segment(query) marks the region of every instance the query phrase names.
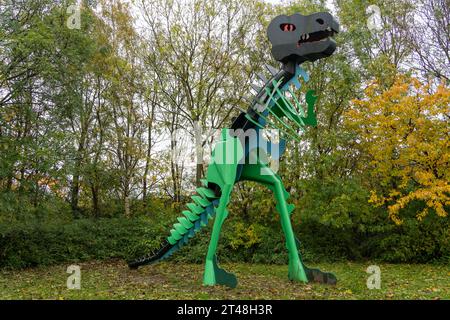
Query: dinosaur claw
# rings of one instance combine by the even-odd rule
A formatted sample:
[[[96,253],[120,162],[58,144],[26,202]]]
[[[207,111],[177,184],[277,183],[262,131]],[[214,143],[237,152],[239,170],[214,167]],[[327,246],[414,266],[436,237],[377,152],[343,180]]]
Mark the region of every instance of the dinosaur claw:
[[[337,279],[335,275],[331,273],[325,272],[323,272],[318,269],[313,269],[305,268],[306,274],[307,272],[308,281],[312,282],[325,284],[332,285],[336,285],[337,283]]]

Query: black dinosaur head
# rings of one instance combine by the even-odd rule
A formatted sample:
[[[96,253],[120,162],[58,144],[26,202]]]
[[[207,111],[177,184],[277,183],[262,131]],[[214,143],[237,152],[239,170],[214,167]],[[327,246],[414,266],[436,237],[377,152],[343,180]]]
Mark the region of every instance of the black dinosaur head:
[[[326,12],[321,12],[305,16],[297,13],[290,16],[280,15],[273,19],[268,28],[268,38],[272,45],[272,55],[278,61],[285,63],[289,61],[294,61],[299,64],[306,61],[313,61],[332,55],[336,48],[336,43],[332,38],[335,34],[339,32],[339,24],[333,16]]]

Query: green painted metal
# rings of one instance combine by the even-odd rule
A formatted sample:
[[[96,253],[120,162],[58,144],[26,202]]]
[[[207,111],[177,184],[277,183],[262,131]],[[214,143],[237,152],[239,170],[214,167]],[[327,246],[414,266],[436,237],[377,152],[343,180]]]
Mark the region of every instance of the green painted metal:
[[[191,198],[193,199],[196,204],[204,208],[210,205],[211,203],[211,202],[199,196],[192,196]]]
[[[281,123],[284,127],[288,129],[288,132],[290,132],[290,137],[299,142],[300,140],[297,136],[297,132],[286,122],[282,120],[280,116],[278,116],[276,112],[272,108],[268,108],[269,111],[275,119],[277,119],[279,123]],[[276,92],[276,90],[275,90],[271,92],[266,88],[269,95],[269,99],[274,101],[276,105],[277,103],[278,105],[278,99],[275,98],[274,95]],[[283,110],[283,113],[285,113],[285,110]],[[279,126],[278,129],[281,129]]]
[[[197,220],[198,220],[198,215],[195,214],[188,210],[183,211],[182,213],[188,220],[193,222]]]
[[[131,262],[130,267],[134,267],[163,260],[180,248],[214,217],[214,221],[206,258],[203,279],[204,285],[224,285],[234,288],[237,284],[236,276],[220,268],[217,261],[217,248],[222,226],[228,215],[227,209],[233,188],[237,182],[246,180],[260,183],[272,191],[276,200],[276,209],[280,217],[281,226],[284,233],[288,255],[288,279],[305,283],[311,281],[336,284],[336,277],[331,274],[308,268],[303,264],[298,241],[293,232],[290,217],[296,207],[292,204],[288,204],[289,194],[286,190],[280,177],[266,164],[271,156],[281,156],[273,153],[273,147],[259,145],[246,148],[242,144],[246,139],[227,129],[223,129],[219,140],[215,145],[205,179],[201,179],[201,186],[196,189],[196,195],[192,196],[193,202],[186,205],[189,210],[183,211],[183,217],[178,218],[178,222],[174,224],[169,236],[162,244],[157,253]],[[306,92],[306,111],[290,87],[295,86],[298,90],[302,85],[300,78],[307,82],[309,77],[299,64],[305,61],[313,61],[332,55],[337,44],[330,38],[339,31],[339,24],[330,14],[322,12],[306,16],[295,14],[289,17],[285,15],[278,16],[270,23],[267,34],[272,45],[272,54],[283,66],[279,73],[269,68],[272,75],[271,79],[267,81],[264,76],[260,77],[265,83],[256,95],[247,111],[235,106],[242,112],[232,124],[232,129],[253,129],[257,131],[267,127],[280,130],[283,139],[289,138],[300,142],[300,134],[304,132],[308,126],[317,126],[317,120],[314,108],[317,98],[312,90]],[[306,45],[299,45],[301,37],[309,33],[317,35]],[[279,28],[282,24],[293,25],[297,28],[288,32]],[[247,162],[251,158],[256,161]]]
[[[291,96],[294,101],[294,104],[298,110],[301,116],[304,117],[306,116],[303,107],[302,108],[301,104],[297,98],[295,93],[293,92],[291,88],[288,89],[288,90]]]
[[[187,229],[189,229],[193,227],[193,223],[189,221],[190,220],[184,217],[181,217],[177,218],[177,219],[181,225]]]
[[[179,233],[174,229],[172,229],[171,231],[170,229],[171,237],[172,239],[176,241],[181,239],[182,235]]]
[[[236,182],[236,171],[242,152],[239,140],[230,136],[228,130],[224,128],[221,138],[212,154],[212,161],[208,168],[207,179],[209,183],[217,184],[221,189],[221,195],[218,206],[215,210],[216,216],[206,259],[203,281],[204,285],[213,285],[220,284],[234,288],[237,284],[236,277],[220,268],[217,263],[216,253],[221,227],[228,214],[227,207],[233,186]],[[255,181],[264,185],[274,193],[277,204],[276,209],[280,216],[281,226],[286,238],[286,246],[289,255],[288,272],[289,279],[305,283],[319,279],[326,283],[336,283],[336,278],[331,274],[324,273],[316,269],[309,269],[303,264],[298,245],[298,240],[294,235],[290,219],[290,215],[294,212],[296,206],[287,203],[289,196],[279,176],[272,171],[258,156],[256,164],[244,164],[239,180]],[[281,88],[280,82],[273,82],[273,89],[266,88],[266,108],[271,116],[277,120],[280,126],[273,123],[266,117],[255,110],[253,111],[268,125],[278,128],[287,136],[298,135],[295,129],[290,125],[282,120],[283,117],[295,124],[298,129],[304,131],[306,126],[317,126],[317,121],[314,109],[314,105],[317,99],[312,91],[308,91],[306,98],[308,108],[306,117],[303,107],[291,91],[293,103],[281,92],[288,90],[288,86]],[[224,164],[223,158],[226,153],[222,149],[232,150],[239,149],[238,156]],[[260,128],[264,126],[247,114],[246,118]],[[204,198],[209,196],[201,188],[198,192]],[[195,202],[199,203],[199,198],[193,198]]]
[[[207,181],[214,183],[221,187],[222,190],[225,185],[233,185],[235,182],[237,166],[243,157],[243,149],[241,143],[238,138],[231,137],[229,133],[229,129],[222,129],[221,140],[216,145],[212,154],[212,160],[208,167],[207,174]]]
[[[279,108],[285,115],[287,117],[295,123],[300,130],[305,131],[305,124],[301,117],[298,113],[296,109],[279,89],[277,87],[276,92],[280,98],[276,103]],[[277,102],[281,100],[282,105],[281,107],[279,102]],[[302,109],[300,105],[298,108]],[[293,101],[297,101],[299,100],[295,100]]]
[[[186,228],[179,223],[177,223],[173,225],[174,229],[181,235],[183,235],[187,232],[188,228]]]
[[[203,212],[205,210],[202,207],[193,203],[188,203],[186,206],[188,207],[190,211],[198,215],[199,214]]]
[[[204,198],[214,199],[218,198],[212,190],[202,187],[200,187],[196,189],[197,193],[203,197]]]
[[[284,233],[289,257],[288,270],[288,279],[305,283],[317,279],[321,279],[325,282],[335,283],[335,277],[331,274],[326,274],[316,269],[309,269],[303,264],[299,248],[298,241],[293,232],[290,217],[296,206],[287,203],[289,196],[279,176],[271,170],[263,160],[264,150],[256,153],[256,164],[248,164],[244,162],[240,176],[237,177],[238,167],[244,158],[244,149],[239,138],[230,135],[230,129],[223,129],[220,138],[212,152],[211,162],[208,167],[206,178],[201,181],[202,186],[196,189],[197,195],[192,196],[193,203],[187,203],[188,210],[183,211],[184,217],[178,218],[179,223],[175,223],[167,240],[169,244],[175,246],[186,241],[186,236],[192,237],[200,228],[206,226],[207,222],[215,216],[210,242],[206,258],[203,279],[204,285],[225,285],[232,288],[237,286],[237,278],[232,274],[227,272],[219,267],[217,261],[217,248],[222,226],[228,214],[227,208],[235,182],[246,180],[261,183],[274,193],[276,201],[276,209],[280,216],[281,227]],[[314,126],[318,124],[314,110],[316,99],[313,91],[308,91],[305,99],[308,106],[307,114],[291,90],[291,100],[284,95],[284,91],[290,90],[288,86],[281,87],[281,80],[272,82],[271,89],[266,88],[266,107],[268,114],[277,121],[273,122],[265,116],[255,110],[256,115],[268,125],[278,129],[287,137],[291,137],[295,134],[294,138],[298,141],[298,134],[296,130],[304,131],[306,126]],[[246,118],[260,128],[265,127],[247,114]],[[217,185],[220,189],[220,198],[208,186]],[[295,125],[295,129],[288,122]]]
[[[284,95],[279,90],[279,85],[274,85],[274,89],[270,90],[266,87],[266,91],[269,97],[274,103],[278,108],[269,108],[270,113],[282,124],[292,132],[293,132],[295,139],[299,140],[298,139],[296,130],[290,126],[287,122],[283,121],[281,117],[277,114],[279,109],[281,115],[285,116],[289,119],[295,122],[293,115],[296,113],[292,113],[289,107],[290,105],[284,97]],[[279,99],[284,103],[283,108],[280,104]]]
[[[212,153],[212,161],[208,167],[207,176],[207,180],[220,186],[222,192],[216,212],[216,217],[214,223],[206,259],[203,284],[208,285],[213,285],[220,284],[232,287],[236,286],[237,282],[235,276],[225,272],[217,266],[216,254],[221,228],[224,221],[228,214],[226,208],[229,202],[232,189],[236,179],[237,167],[243,156],[243,148],[239,139],[235,137],[231,137],[228,129],[224,129],[221,136],[222,138]]]
[[[289,260],[288,265],[288,276],[291,280],[305,283],[319,279],[323,282],[335,283],[336,279],[332,274],[327,274],[315,269],[309,269],[303,264],[299,248],[299,243],[293,232],[290,217],[296,207],[292,204],[288,204],[289,194],[286,190],[280,177],[268,166],[264,160],[267,156],[265,151],[261,148],[256,154],[256,164],[248,164],[244,159],[244,149],[239,138],[231,135],[229,129],[223,129],[220,138],[213,150],[211,160],[207,170],[206,179],[201,180],[202,186],[196,189],[197,195],[192,196],[193,202],[186,205],[189,210],[182,211],[184,216],[179,218],[174,225],[166,242],[177,249],[203,227],[215,216],[210,242],[206,258],[203,279],[204,285],[225,285],[232,288],[236,287],[237,281],[235,276],[220,268],[217,261],[217,248],[222,226],[228,214],[227,207],[229,203],[234,184],[239,181],[254,181],[263,185],[273,192],[276,200],[276,209],[280,217],[281,226],[284,233]],[[291,91],[291,99],[284,95],[285,91],[290,90],[288,85],[281,87],[281,80],[272,82],[271,88],[264,88],[266,95],[265,107],[267,111],[268,117],[255,110],[254,113],[268,125],[278,129],[286,136],[299,140],[297,130],[304,131],[307,126],[316,126],[317,122],[314,107],[317,99],[312,91],[308,91],[305,99],[308,107],[307,115],[295,95]],[[257,127],[261,129],[263,125],[248,114],[244,116]],[[216,185],[220,190],[220,198],[209,186]],[[237,175],[240,164],[242,168],[238,177]],[[276,122],[269,120],[270,115]]]
[[[307,118],[303,118],[303,120],[307,125],[312,126],[317,126],[317,120],[316,115],[314,111],[314,107],[317,100],[317,98],[314,94],[314,91],[310,90],[311,91],[308,91],[306,95],[306,99],[308,107],[308,114]]]
[[[258,182],[264,185],[274,192],[277,203],[277,209],[280,215],[282,228],[286,238],[286,245],[289,255],[289,264],[288,271],[289,279],[304,282],[308,282],[308,280],[300,257],[291,225],[289,209],[286,203],[288,193],[287,193],[279,176],[277,175],[269,168],[265,164],[260,163],[252,165],[246,165],[243,170],[241,178],[243,180],[253,181]]]

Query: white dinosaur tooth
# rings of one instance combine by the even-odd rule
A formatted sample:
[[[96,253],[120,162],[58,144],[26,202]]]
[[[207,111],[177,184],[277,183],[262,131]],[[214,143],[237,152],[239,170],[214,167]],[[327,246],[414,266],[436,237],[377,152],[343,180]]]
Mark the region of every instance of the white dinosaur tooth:
[[[309,34],[306,34],[306,40],[308,40],[310,36]]]
[[[332,31],[331,28],[332,27],[327,27],[326,30],[328,31]]]

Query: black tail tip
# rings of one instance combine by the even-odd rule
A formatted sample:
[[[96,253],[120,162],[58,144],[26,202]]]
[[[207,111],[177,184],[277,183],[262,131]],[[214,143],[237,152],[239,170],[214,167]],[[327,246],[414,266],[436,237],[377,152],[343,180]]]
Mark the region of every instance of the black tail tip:
[[[139,267],[140,265],[141,264],[136,261],[127,261],[128,268],[132,270],[137,270]]]

